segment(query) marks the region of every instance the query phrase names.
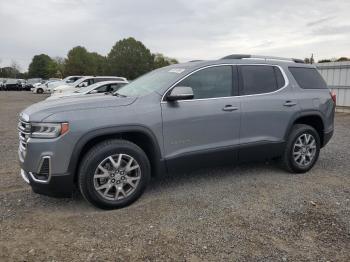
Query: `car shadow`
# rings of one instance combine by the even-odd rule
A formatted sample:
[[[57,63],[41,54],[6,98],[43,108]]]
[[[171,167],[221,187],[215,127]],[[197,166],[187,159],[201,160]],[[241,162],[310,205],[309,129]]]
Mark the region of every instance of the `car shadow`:
[[[213,179],[217,181],[232,178],[232,177],[242,179],[253,176],[259,175],[261,173],[268,173],[268,175],[284,175],[288,176],[289,174],[281,169],[278,165],[273,162],[253,162],[245,164],[198,169],[196,170],[184,172],[173,172],[157,176],[152,178],[146,192],[147,198],[153,198],[153,196],[170,189],[172,191],[192,183],[196,184],[201,183],[205,186],[207,182],[209,186]],[[78,190],[75,190],[71,198],[54,198],[33,193],[32,195],[31,208],[37,208],[47,212],[53,209],[71,213],[81,213],[102,212],[104,211],[89,204],[84,198]]]

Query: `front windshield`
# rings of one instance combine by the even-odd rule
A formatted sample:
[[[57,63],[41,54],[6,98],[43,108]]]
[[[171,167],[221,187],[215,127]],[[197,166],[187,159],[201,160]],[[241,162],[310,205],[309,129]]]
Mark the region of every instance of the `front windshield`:
[[[28,79],[28,81],[27,82],[31,84],[39,83],[41,80],[39,79]]]
[[[161,69],[155,70],[142,76],[138,78],[132,82],[122,87],[115,93],[124,96],[133,96],[131,97],[143,96],[160,89],[165,86],[169,86],[178,78],[180,73],[184,72],[184,69],[168,68],[163,68]]]
[[[67,84],[75,87],[88,78],[81,78],[79,79],[75,80],[77,81],[72,82],[68,82]]]
[[[79,90],[75,91],[75,93],[85,93],[90,91],[94,89],[100,85],[100,83],[96,83],[89,86],[80,88]]]

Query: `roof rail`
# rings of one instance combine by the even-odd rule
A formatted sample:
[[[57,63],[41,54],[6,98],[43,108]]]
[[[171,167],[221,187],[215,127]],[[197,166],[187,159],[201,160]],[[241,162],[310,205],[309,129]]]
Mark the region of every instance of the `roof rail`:
[[[252,55],[244,54],[231,54],[233,55],[229,55],[222,58],[220,59],[261,59],[266,61],[269,60],[274,60],[290,62],[299,63],[304,63],[304,61],[300,59],[291,58],[287,58],[271,56]]]

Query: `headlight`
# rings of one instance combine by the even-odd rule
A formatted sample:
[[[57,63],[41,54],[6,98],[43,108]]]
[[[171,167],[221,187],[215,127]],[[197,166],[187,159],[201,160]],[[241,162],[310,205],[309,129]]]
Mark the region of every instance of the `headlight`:
[[[55,138],[69,131],[69,124],[67,123],[31,123],[31,132],[30,136],[34,138]]]

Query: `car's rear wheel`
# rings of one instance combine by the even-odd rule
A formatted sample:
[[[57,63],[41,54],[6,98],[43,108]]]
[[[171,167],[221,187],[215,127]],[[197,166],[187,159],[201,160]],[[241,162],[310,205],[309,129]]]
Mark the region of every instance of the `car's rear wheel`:
[[[101,208],[108,209],[120,208],[129,205],[138,199],[144,191],[150,178],[150,164],[145,152],[135,144],[124,140],[107,140],[93,147],[82,160],[79,172],[79,187],[84,198],[94,205]]]
[[[290,172],[297,173],[303,173],[309,171],[313,167],[317,160],[319,155],[320,149],[320,140],[319,136],[317,132],[313,127],[303,124],[297,124],[293,126],[293,128],[288,139],[283,157],[282,162],[286,170]]]

